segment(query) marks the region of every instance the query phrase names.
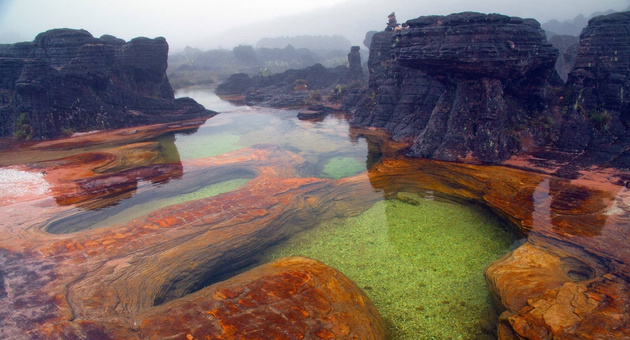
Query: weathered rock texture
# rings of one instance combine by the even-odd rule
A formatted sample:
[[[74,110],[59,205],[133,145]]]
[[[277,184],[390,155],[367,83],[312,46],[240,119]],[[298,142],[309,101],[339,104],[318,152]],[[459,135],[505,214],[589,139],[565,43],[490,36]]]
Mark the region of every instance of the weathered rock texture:
[[[556,144],[561,149],[571,151],[585,151],[585,155],[581,158],[592,164],[609,163],[614,166],[630,167],[630,153],[626,152],[630,144],[630,11],[592,18],[581,34],[576,63],[568,78],[566,92],[566,103],[565,114],[558,140]]]
[[[555,36],[553,42],[560,52],[548,42],[538,23],[532,20],[491,14],[462,13],[445,16],[422,17],[408,21],[409,28],[399,32],[380,32],[373,36],[368,64],[370,75],[369,89],[352,97],[341,107],[355,113],[351,121],[361,125],[386,128],[397,140],[414,142],[409,152],[411,156],[475,163],[499,163],[516,154],[532,152],[543,158],[557,160],[560,156],[567,166],[578,164],[582,166],[601,165],[623,168],[630,168],[630,136],[628,130],[630,126],[630,76],[628,71],[630,62],[629,11],[592,18],[576,45],[571,37]],[[564,169],[557,174],[570,177],[575,175],[575,171]],[[563,86],[559,74],[567,81]]]
[[[108,35],[96,39],[86,30],[56,29],[39,34],[34,41],[0,46],[0,136],[16,136],[22,138],[53,138],[71,132],[125,127],[189,119],[205,116],[214,115],[190,98],[175,99],[166,74],[168,45],[164,38],[137,38],[127,42]]]
[[[630,214],[630,190],[623,185],[627,180],[627,175],[617,170],[602,169],[592,172],[584,172],[581,178],[572,180],[500,166],[483,166],[421,159],[387,158],[368,171],[373,186],[384,191],[386,195],[395,195],[399,190],[412,191],[416,189],[431,190],[483,203],[514,224],[520,233],[528,236],[526,242],[503,258],[491,264],[484,272],[489,286],[502,313],[498,331],[499,339],[630,339],[630,278],[629,251],[626,245],[629,234],[627,227]]]
[[[546,40],[544,33],[536,21],[493,14],[460,13],[447,16],[429,16],[408,21],[409,28],[396,33],[382,31],[373,37],[368,65],[370,70],[370,89],[367,94],[372,100],[355,112],[353,122],[370,126],[385,127],[397,138],[414,140],[410,155],[444,160],[495,163],[502,161],[524,148],[524,140],[534,140],[539,143],[546,141],[544,127],[539,122],[548,103],[543,91],[550,82],[560,84],[553,68],[558,52]],[[524,132],[518,128],[523,125],[529,126]]]
[[[154,129],[142,127],[136,134],[130,130],[102,133],[34,145],[28,149],[56,150],[56,158],[14,166],[15,170],[41,172],[50,186],[49,190],[4,201],[0,208],[3,220],[0,224],[0,335],[4,338],[67,338],[116,339],[186,337],[202,338],[206,335],[214,339],[261,338],[260,334],[276,335],[280,338],[314,337],[352,339],[384,339],[384,324],[365,295],[343,275],[315,261],[304,259],[284,260],[219,284],[205,288],[225,274],[252,263],[260,251],[299,230],[316,225],[323,219],[360,214],[381,196],[368,183],[364,175],[332,181],[298,176],[297,169],[305,159],[271,145],[240,150],[214,157],[181,162],[168,162],[159,156],[162,146],[145,138],[156,135]],[[226,194],[169,206],[128,222],[91,230],[85,228],[96,221],[80,217],[106,205],[114,205],[131,196],[156,197],[157,187],[151,184],[177,178],[175,184],[186,193],[214,183],[245,176],[252,179],[244,187]],[[104,147],[101,151],[67,155],[64,149],[69,145]],[[163,132],[191,129],[190,123],[179,127],[170,123]],[[72,229],[82,220],[83,228]],[[181,176],[184,166],[188,176]],[[60,224],[67,228],[55,229]]]

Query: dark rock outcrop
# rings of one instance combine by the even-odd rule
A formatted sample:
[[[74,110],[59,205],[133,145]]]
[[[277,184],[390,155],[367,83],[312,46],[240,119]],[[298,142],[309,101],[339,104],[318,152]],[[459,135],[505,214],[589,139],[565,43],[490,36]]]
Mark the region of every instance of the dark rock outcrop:
[[[544,32],[536,21],[494,14],[460,13],[447,16],[421,17],[407,22],[408,26],[398,33],[380,32],[373,37],[368,66],[370,70],[370,83],[366,96],[371,98],[355,109],[354,123],[385,128],[397,139],[408,139],[414,142],[410,155],[444,160],[489,163],[499,163],[524,148],[533,138],[535,145],[547,141],[546,125],[540,123],[545,117],[545,111],[550,102],[543,96],[549,84],[560,85],[560,81],[553,69],[558,52],[546,40]],[[525,131],[519,126],[529,126]]]
[[[630,11],[592,18],[582,33],[575,66],[569,75],[566,86],[565,113],[558,139],[555,145],[563,151],[578,152],[583,154],[580,158],[583,164],[606,164],[618,167],[630,167],[630,153],[626,151],[630,145]]]
[[[96,38],[85,30],[55,29],[37,35],[34,41],[0,46],[0,136],[16,136],[22,138],[53,138],[69,132],[126,127],[196,118],[215,114],[189,98],[175,99],[166,74],[168,47],[166,40],[161,37],[154,39],[136,38],[128,42],[109,35]]]
[[[363,71],[361,63],[360,46],[352,46],[349,54],[348,55],[349,68],[348,73],[348,77],[351,81],[355,80],[360,80],[363,76]]]
[[[302,107],[317,103],[325,93],[332,92],[337,85],[347,83],[357,79],[346,66],[338,66],[334,68],[327,68],[318,63],[314,65],[303,69],[291,69],[281,73],[269,75],[260,75],[251,77],[243,73],[233,74],[221,84],[217,88],[215,92],[221,96],[241,96],[240,100],[246,104],[282,108]],[[349,58],[355,55],[351,51]]]
[[[395,139],[413,143],[408,154],[418,157],[477,163],[499,163],[516,154],[532,153],[535,157],[550,160],[561,167],[555,174],[565,177],[574,177],[578,168],[594,165],[630,168],[630,52],[630,11],[592,18],[583,32],[577,45],[574,37],[554,36],[548,43],[538,23],[533,20],[510,17],[495,14],[463,13],[441,16],[422,17],[409,21],[398,33],[385,31],[373,35],[368,66],[370,73],[369,87],[348,97],[342,108],[353,113],[352,122],[360,125],[386,128]]]
[[[351,123],[374,127],[384,128],[390,132],[395,139],[403,139],[413,136],[426,125],[433,109],[444,90],[443,85],[420,71],[402,66],[394,61],[391,57],[391,46],[394,32],[379,32],[372,36],[372,43],[369,56],[368,67],[370,72],[369,87],[361,99],[356,99],[356,111],[349,104],[341,108],[355,111]]]

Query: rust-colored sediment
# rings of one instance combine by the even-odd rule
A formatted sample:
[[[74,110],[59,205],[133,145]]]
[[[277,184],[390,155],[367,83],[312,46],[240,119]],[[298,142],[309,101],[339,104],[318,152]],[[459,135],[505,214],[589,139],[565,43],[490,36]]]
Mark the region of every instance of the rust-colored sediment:
[[[0,207],[0,279],[0,334],[2,338],[183,338],[252,339],[269,337],[278,339],[313,338],[384,339],[384,323],[360,289],[335,270],[315,261],[301,258],[281,260],[221,283],[202,288],[213,278],[246,265],[263,249],[302,229],[315,225],[324,219],[359,214],[372,205],[380,196],[368,183],[365,174],[335,181],[313,178],[300,178],[295,171],[304,161],[301,157],[273,146],[263,146],[236,151],[210,158],[174,163],[159,163],[159,157],[151,143],[135,141],[129,146],[114,146],[91,153],[86,153],[12,167],[19,170],[41,172],[50,185],[50,192],[18,197]],[[235,173],[254,177],[244,187],[229,193],[170,206],[123,224],[59,235],[50,234],[43,230],[47,223],[67,219],[82,213],[77,207],[93,209],[112,204],[130,195],[152,195],[156,187],[145,183],[177,179],[175,186],[194,186],[199,179],[212,183],[233,178]],[[229,298],[231,289],[248,292],[239,298]],[[181,176],[185,166],[187,176]]]
[[[82,136],[80,142],[96,146],[96,151],[63,150],[76,139],[57,141],[35,147],[39,150],[55,150],[55,154],[24,153],[31,163],[11,166],[16,170],[42,173],[51,190],[3,197],[0,209],[0,338],[142,338],[289,339],[300,338],[383,339],[384,324],[364,294],[340,273],[313,260],[294,257],[259,267],[225,281],[204,287],[223,274],[251,263],[257,253],[298,230],[310,227],[327,218],[358,215],[383,196],[392,196],[401,191],[432,190],[482,203],[512,222],[518,232],[528,236],[525,243],[488,267],[485,274],[491,291],[502,311],[498,331],[499,339],[630,338],[630,264],[629,231],[630,191],[622,184],[625,174],[611,169],[584,170],[577,180],[560,179],[538,169],[527,171],[505,166],[481,166],[396,157],[405,143],[388,144],[386,136],[376,130],[352,130],[352,136],[364,135],[379,144],[385,158],[365,174],[337,180],[299,177],[298,171],[304,160],[295,154],[272,146],[260,146],[203,159],[165,163],[157,144],[148,139],[177,128],[166,124],[161,132],[159,126]],[[166,183],[186,187],[232,179],[239,174],[253,179],[243,187],[230,193],[169,206],[123,224],[65,234],[51,234],[42,229],[46,224],[80,215],[83,209],[94,209],[116,204],[133,195],[153,195],[157,187],[149,183]],[[0,164],[19,152],[0,153]],[[519,167],[532,168],[524,162]]]
[[[630,339],[630,298],[629,294],[630,261],[630,190],[619,181],[623,171],[608,169],[582,170],[579,179],[569,180],[552,176],[539,169],[526,171],[504,166],[482,166],[393,157],[386,159],[368,172],[373,186],[389,193],[422,189],[433,190],[483,203],[512,222],[519,232],[528,236],[525,243],[488,267],[485,273],[491,292],[502,310],[498,332],[499,339]]]

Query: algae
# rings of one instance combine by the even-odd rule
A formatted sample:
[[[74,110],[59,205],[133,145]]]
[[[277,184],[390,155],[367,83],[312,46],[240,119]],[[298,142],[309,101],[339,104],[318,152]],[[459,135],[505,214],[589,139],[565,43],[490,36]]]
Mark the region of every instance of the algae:
[[[325,165],[323,169],[323,174],[328,178],[337,179],[357,174],[365,170],[365,164],[361,163],[352,157],[334,157],[329,160]]]
[[[490,212],[478,207],[460,205],[444,202],[425,200],[420,197],[410,204],[396,200],[378,202],[371,209],[356,217],[328,221],[317,227],[296,235],[286,242],[268,250],[263,257],[268,260],[294,255],[302,255],[317,259],[341,271],[360,286],[372,300],[385,320],[391,339],[492,339],[493,335],[484,333],[482,329],[489,331],[488,323],[496,316],[491,306],[490,297],[482,272],[488,264],[504,255],[509,249],[514,240],[514,235],[505,228],[504,222]]]

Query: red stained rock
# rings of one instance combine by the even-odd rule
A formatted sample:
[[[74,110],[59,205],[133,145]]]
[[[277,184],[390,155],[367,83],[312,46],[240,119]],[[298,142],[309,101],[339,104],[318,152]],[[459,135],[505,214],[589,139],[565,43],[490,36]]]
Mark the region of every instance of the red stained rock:
[[[155,308],[140,316],[139,331],[146,337],[150,338],[181,334],[191,334],[193,338],[230,339],[309,339],[314,338],[369,339],[385,339],[385,327],[375,308],[357,286],[340,273],[314,260],[298,257],[282,259],[255,269],[181,299]],[[218,300],[206,298],[226,290],[242,292],[235,300],[229,298]],[[242,305],[238,299],[242,296],[256,296],[259,302],[251,305]],[[171,315],[182,312],[186,317],[177,318],[176,323],[171,323]]]

